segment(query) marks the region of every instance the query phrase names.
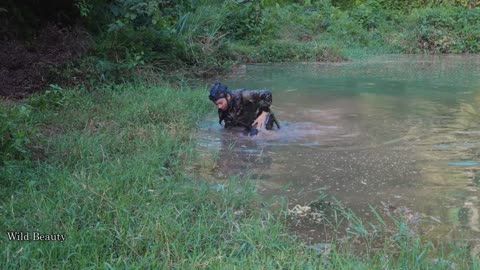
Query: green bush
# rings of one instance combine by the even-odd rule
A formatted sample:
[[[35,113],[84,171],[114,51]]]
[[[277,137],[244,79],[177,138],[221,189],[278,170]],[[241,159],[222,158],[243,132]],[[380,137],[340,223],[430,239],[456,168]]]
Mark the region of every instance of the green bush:
[[[177,54],[182,56],[183,62],[194,68],[193,72],[203,76],[206,74],[213,74],[220,73],[228,67],[231,63],[231,57],[228,44],[228,40],[224,37],[228,34],[222,30],[225,20],[224,14],[225,8],[222,6],[205,5],[199,7],[193,12],[189,12],[182,16],[176,25],[177,41],[180,43],[176,46],[183,49]]]
[[[164,70],[174,70],[189,69],[194,74],[202,76],[206,73],[216,73],[221,72],[230,65],[230,57],[225,37],[226,33],[220,29],[225,22],[226,6],[217,4],[211,1],[194,0],[176,1],[161,1],[117,0],[107,4],[97,6],[96,12],[86,13],[86,20],[90,21],[96,16],[103,13],[108,20],[102,19],[101,29],[97,35],[93,61],[87,64],[89,70],[93,70],[91,78],[95,80],[121,82],[130,77],[137,71],[149,68]]]
[[[333,13],[333,22],[329,28],[328,27],[328,32],[337,39],[348,46],[353,46],[358,44],[362,46],[368,46],[371,39],[368,30],[362,27],[362,24],[356,21],[352,20],[348,13],[339,10]]]
[[[31,109],[28,105],[23,105],[10,108],[4,106],[0,106],[0,165],[4,164],[4,162],[11,160],[23,160],[29,158],[29,153],[27,146],[30,142],[28,135],[28,132],[33,132],[31,129],[29,130],[25,128],[32,120]]]
[[[303,6],[296,4],[289,5],[282,8],[273,9],[269,14],[277,27],[275,29],[275,34],[276,38],[302,40],[307,40],[320,33],[325,32],[332,22],[332,15],[335,9],[330,3],[329,1],[322,1],[313,6],[307,8]]]
[[[384,24],[387,17],[387,14],[378,1],[370,0],[365,3],[360,4],[355,8],[350,11],[350,15],[354,22],[359,23],[363,29],[367,29],[367,30],[379,27],[382,24]]]
[[[62,88],[57,85],[50,85],[48,89],[44,92],[32,95],[27,101],[26,103],[37,110],[45,110],[52,109],[65,106],[69,101],[67,95],[71,94],[65,92]]]
[[[480,13],[478,8],[468,9],[455,2],[441,6],[430,4],[395,2],[379,0],[344,1],[319,0],[315,1],[235,1],[231,0],[219,1],[190,0],[176,1],[163,1],[117,0],[110,3],[100,0],[92,0],[95,5],[78,5],[88,19],[104,14],[103,18],[98,20],[103,25],[96,39],[95,56],[85,63],[90,81],[112,81],[122,82],[147,69],[167,71],[183,70],[200,77],[209,77],[226,72],[235,61],[258,62],[337,60],[344,59],[345,52],[362,50],[378,53],[479,53]],[[410,13],[409,7],[418,7]]]
[[[270,8],[266,6],[264,1],[241,2],[233,1],[227,1],[224,20],[222,28],[222,31],[226,32],[230,38],[237,40],[245,40],[252,44],[257,44],[271,36],[275,30],[275,26],[272,20],[268,18],[268,13],[272,11]]]
[[[404,34],[405,38],[410,41],[404,44],[403,48],[405,52],[442,53],[475,53],[480,52],[478,43],[480,20],[480,9],[467,9],[460,7],[444,7],[440,8],[430,8],[414,10],[406,19],[403,25],[406,30]]]
[[[342,50],[338,47],[334,45],[328,45],[322,44],[316,41],[305,42],[285,41],[280,40],[276,41],[275,40],[262,43],[254,49],[252,49],[249,54],[252,57],[248,59],[252,62],[282,62],[305,61],[338,61],[345,60]]]
[[[42,122],[47,122],[56,117],[61,117],[55,111],[63,109],[67,107],[77,106],[81,103],[87,105],[88,101],[79,99],[77,91],[66,91],[56,85],[51,85],[46,91],[32,95],[20,104],[14,104],[4,103],[0,104],[0,164],[14,160],[29,160],[33,154],[38,154],[36,146],[43,138],[39,136],[41,129],[37,124]],[[47,112],[55,112],[51,115]]]

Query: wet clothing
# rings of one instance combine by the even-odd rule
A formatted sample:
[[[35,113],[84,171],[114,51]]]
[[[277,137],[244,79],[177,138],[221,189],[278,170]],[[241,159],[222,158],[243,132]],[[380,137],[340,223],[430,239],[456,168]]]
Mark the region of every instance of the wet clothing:
[[[228,110],[226,111],[218,110],[220,124],[224,121],[224,127],[227,128],[238,126],[245,127],[246,131],[250,131],[252,129],[252,125],[256,118],[263,112],[270,112],[270,106],[272,103],[272,94],[270,90],[249,90],[242,89],[238,90],[234,90],[229,92],[231,98],[228,104]]]

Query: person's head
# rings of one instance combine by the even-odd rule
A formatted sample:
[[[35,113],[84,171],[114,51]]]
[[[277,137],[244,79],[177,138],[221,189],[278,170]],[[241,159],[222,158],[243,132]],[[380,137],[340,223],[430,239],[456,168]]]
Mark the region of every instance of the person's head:
[[[221,98],[215,101],[216,106],[217,104],[218,109],[222,110],[223,111],[227,111],[228,107],[228,102],[227,98]]]
[[[210,92],[209,99],[217,105],[218,109],[225,111],[228,109],[228,103],[230,98],[229,91],[228,91],[226,86],[221,85],[220,83],[216,82],[212,88],[211,87]]]

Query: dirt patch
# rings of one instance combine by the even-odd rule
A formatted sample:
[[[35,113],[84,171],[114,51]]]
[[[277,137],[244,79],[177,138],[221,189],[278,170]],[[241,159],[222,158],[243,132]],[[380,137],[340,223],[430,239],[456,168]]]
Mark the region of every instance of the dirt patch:
[[[87,51],[89,43],[91,45],[91,39],[85,30],[80,27],[61,28],[53,25],[48,25],[39,31],[37,35],[32,39],[28,41],[14,39],[0,41],[0,83],[0,95],[10,97],[21,98],[40,90],[49,84],[59,82],[61,78],[59,78],[57,69],[66,64],[77,59]]]

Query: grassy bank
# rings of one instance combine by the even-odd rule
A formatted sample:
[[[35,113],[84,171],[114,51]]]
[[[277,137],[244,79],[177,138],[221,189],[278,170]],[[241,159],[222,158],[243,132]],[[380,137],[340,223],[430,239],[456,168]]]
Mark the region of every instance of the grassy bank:
[[[280,263],[291,266],[297,261],[293,254],[300,254],[275,219],[264,210],[254,211],[257,204],[253,185],[232,181],[224,192],[218,192],[211,188],[211,184],[187,177],[183,169],[195,156],[194,136],[196,124],[210,106],[206,98],[206,91],[128,85],[101,88],[92,94],[81,90],[63,91],[54,103],[50,94],[34,96],[22,104],[8,106],[8,118],[17,117],[17,129],[35,128],[24,147],[34,154],[21,160],[15,160],[20,154],[13,155],[1,168],[1,215],[2,269],[105,268],[116,267],[153,268],[184,268],[238,266],[253,268],[260,262],[266,265],[276,266],[278,257],[291,258]],[[7,240],[7,231],[38,232],[49,234],[66,234],[66,242],[11,241]]]
[[[480,7],[458,3],[437,3],[433,1],[413,1],[410,6],[395,2],[370,0],[360,1],[205,1],[198,0],[156,5],[152,0],[147,8],[135,1],[119,1],[109,6],[96,3],[84,17],[87,26],[94,24],[97,30],[93,54],[102,60],[102,65],[91,65],[91,69],[110,78],[115,78],[119,74],[138,69],[186,70],[198,77],[210,77],[225,73],[235,63],[295,62],[302,61],[342,61],[373,54],[392,53],[425,53],[429,54],[448,53],[480,53],[480,35],[479,29]]]
[[[5,24],[0,30],[7,38],[0,44],[7,49],[0,51],[0,59],[9,63],[2,77],[6,83],[0,94],[23,96],[16,92],[31,92],[39,90],[51,83],[67,85],[86,85],[92,89],[99,83],[111,82],[122,83],[139,77],[176,83],[180,77],[212,78],[224,75],[237,63],[293,62],[304,61],[339,61],[350,60],[374,54],[395,53],[420,54],[465,53],[480,53],[480,6],[472,0],[421,1],[345,0],[311,0],[307,1],[277,0],[244,1],[224,0],[209,1],[201,0],[160,1],[156,0],[83,0],[66,2],[55,10],[45,3],[21,4],[11,0],[0,6],[0,14],[6,15],[0,19]]]
[[[11,138],[10,144],[2,140],[3,163],[0,168],[0,220],[2,227],[0,234],[0,269],[96,269],[100,268],[187,269],[199,268],[218,269],[453,269],[479,268],[475,259],[470,256],[468,248],[456,248],[446,252],[443,248],[424,241],[409,229],[408,223],[398,217],[391,228],[379,217],[374,221],[361,221],[346,209],[336,208],[336,215],[347,227],[349,232],[346,237],[323,246],[306,247],[287,230],[286,225],[291,216],[283,205],[275,210],[256,196],[255,181],[231,179],[221,191],[212,183],[192,177],[185,170],[198,160],[195,148],[196,123],[213,107],[207,100],[205,90],[178,89],[154,86],[126,84],[101,86],[92,92],[80,88],[64,90],[55,87],[43,94],[35,95],[19,103],[2,103],[2,116],[3,138]],[[10,241],[7,235],[9,231],[34,232],[66,235],[66,241]]]

